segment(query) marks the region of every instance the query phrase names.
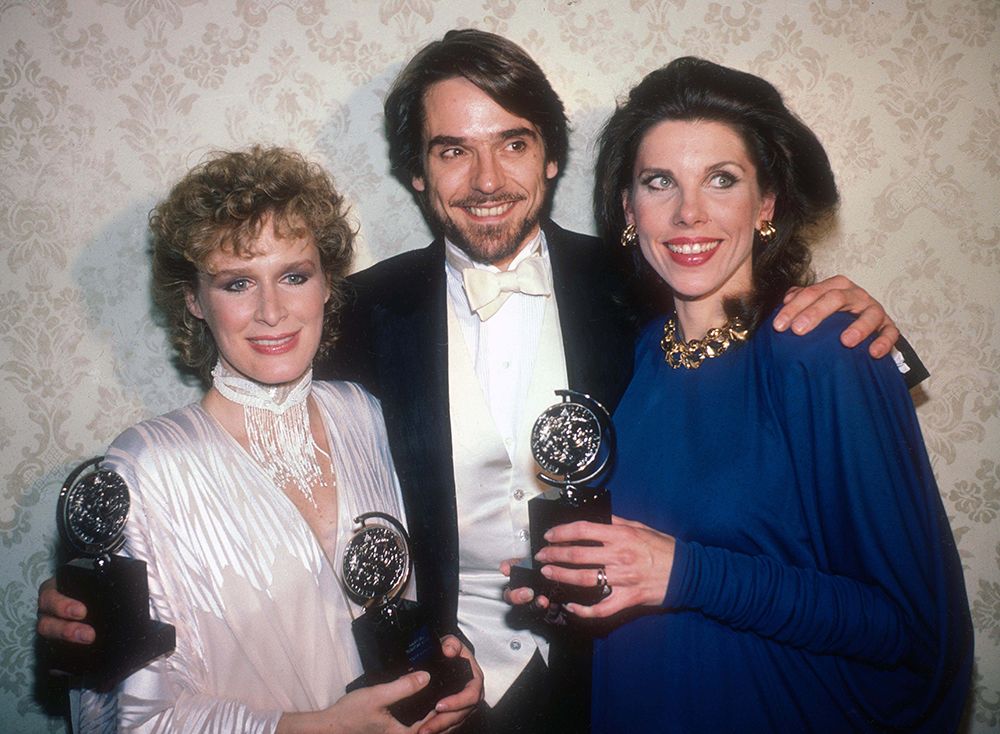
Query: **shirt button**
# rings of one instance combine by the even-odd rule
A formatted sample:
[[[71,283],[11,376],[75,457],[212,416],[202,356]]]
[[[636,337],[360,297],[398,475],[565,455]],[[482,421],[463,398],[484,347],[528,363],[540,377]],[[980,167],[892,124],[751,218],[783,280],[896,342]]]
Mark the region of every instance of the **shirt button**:
[[[521,644],[519,640],[515,639],[509,642],[509,646],[511,650],[516,651],[521,650]]]
[[[525,494],[522,489],[519,488],[513,491],[513,496],[515,500],[520,501],[524,498]]]
[[[526,529],[522,529],[518,531],[517,536],[522,542],[528,540],[529,534]]]

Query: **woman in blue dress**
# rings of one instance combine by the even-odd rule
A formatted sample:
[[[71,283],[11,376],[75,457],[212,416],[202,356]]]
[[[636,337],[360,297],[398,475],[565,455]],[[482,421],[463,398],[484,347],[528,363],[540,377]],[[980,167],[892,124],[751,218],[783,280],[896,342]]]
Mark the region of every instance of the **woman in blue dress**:
[[[618,625],[596,646],[593,700],[595,732],[741,732],[956,731],[969,688],[972,659],[971,626],[960,564],[907,390],[892,360],[871,360],[862,345],[849,350],[838,342],[844,319],[832,317],[807,336],[794,337],[766,326],[788,287],[806,284],[810,275],[805,229],[831,214],[839,198],[828,159],[816,136],[786,108],[778,91],[757,77],[695,58],[682,58],[647,76],[616,111],[602,133],[595,198],[600,224],[635,254],[637,273],[667,297],[667,309],[646,328],[637,346],[635,376],[614,417],[619,449],[610,487],[616,516],[611,526],[577,522],[554,529],[545,537],[553,543],[537,556],[546,563],[582,563],[584,569],[547,565],[542,573],[569,584],[605,586],[606,597],[596,606],[567,605],[568,612]]]

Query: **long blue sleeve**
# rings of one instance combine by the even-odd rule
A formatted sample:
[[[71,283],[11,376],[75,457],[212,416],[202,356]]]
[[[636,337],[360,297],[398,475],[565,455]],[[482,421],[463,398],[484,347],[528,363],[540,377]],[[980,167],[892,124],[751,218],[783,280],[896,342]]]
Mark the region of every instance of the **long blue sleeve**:
[[[764,325],[745,346],[691,372],[664,367],[655,330],[646,333],[637,350],[637,373],[614,418],[621,449],[611,487],[615,513],[644,522],[677,538],[675,560],[662,611],[626,623],[596,647],[595,700],[605,697],[623,707],[618,716],[595,710],[595,731],[644,731],[672,720],[680,731],[877,731],[894,728],[928,733],[954,731],[960,718],[971,670],[971,627],[960,565],[908,393],[891,360],[871,360],[864,345],[848,351],[837,340],[845,320],[835,317],[806,337],[778,334]]]
[[[678,541],[674,569],[666,601],[667,606],[695,609],[736,629],[750,631],[777,642],[797,646],[818,654],[844,655],[887,666],[896,665],[910,645],[903,616],[897,606],[878,588],[847,578],[787,565],[767,556],[752,556],[690,542]]]
[[[940,548],[921,549],[924,538],[933,537],[935,496],[915,497],[914,493],[937,493],[908,395],[891,361],[873,361],[863,346],[853,349],[829,348],[823,332],[804,339],[773,337],[767,331],[759,337],[771,348],[761,354],[773,367],[768,370],[769,406],[783,433],[799,487],[810,540],[821,568],[801,568],[765,555],[750,556],[696,543],[682,544],[666,601],[671,606],[690,606],[733,626],[817,653],[854,657],[884,666],[897,665],[912,654],[925,663],[933,645],[919,610],[927,600],[926,583],[917,599],[910,599],[912,581],[928,575],[919,561],[940,556]]]

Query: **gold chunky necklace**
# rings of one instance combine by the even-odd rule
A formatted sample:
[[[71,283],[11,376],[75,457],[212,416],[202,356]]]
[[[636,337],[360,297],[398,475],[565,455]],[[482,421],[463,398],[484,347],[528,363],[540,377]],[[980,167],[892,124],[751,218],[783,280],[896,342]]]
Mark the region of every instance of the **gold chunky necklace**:
[[[710,329],[702,339],[686,341],[677,338],[677,330],[675,321],[672,316],[664,325],[664,335],[660,343],[665,355],[664,360],[671,368],[676,369],[682,366],[687,369],[698,369],[704,360],[717,357],[725,353],[733,343],[745,341],[748,337],[748,331],[738,317],[731,319],[722,327]]]

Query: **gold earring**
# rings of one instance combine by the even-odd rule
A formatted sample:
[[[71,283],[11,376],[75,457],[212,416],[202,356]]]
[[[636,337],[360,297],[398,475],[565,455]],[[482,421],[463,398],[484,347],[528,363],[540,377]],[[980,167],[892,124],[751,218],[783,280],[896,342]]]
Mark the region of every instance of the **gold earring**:
[[[636,244],[637,240],[637,232],[634,223],[632,224],[628,224],[621,234],[620,242],[622,247],[628,248],[629,247]]]
[[[768,245],[774,238],[777,231],[771,220],[763,220],[760,224],[758,232],[760,240],[762,245]]]

